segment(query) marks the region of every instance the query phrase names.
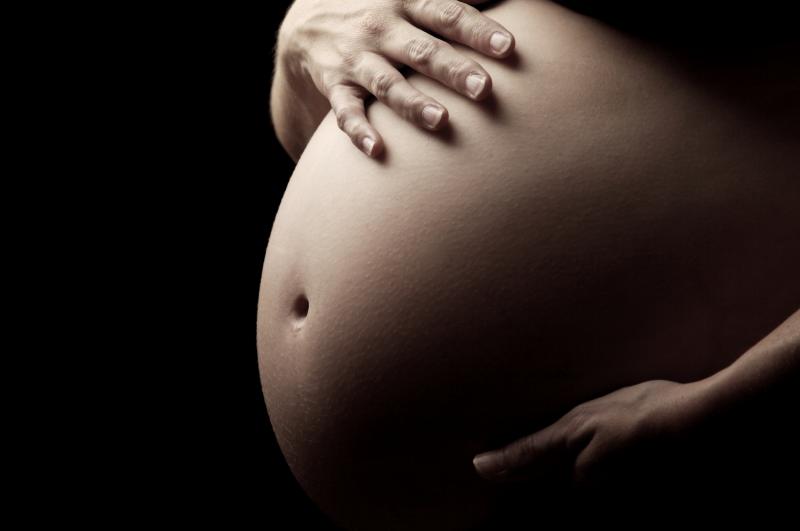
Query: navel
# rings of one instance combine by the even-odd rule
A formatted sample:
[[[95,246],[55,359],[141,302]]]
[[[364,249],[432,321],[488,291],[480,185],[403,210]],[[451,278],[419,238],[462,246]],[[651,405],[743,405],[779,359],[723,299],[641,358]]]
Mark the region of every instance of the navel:
[[[308,298],[303,292],[294,298],[291,315],[294,328],[298,329],[302,327],[308,314],[310,305]]]

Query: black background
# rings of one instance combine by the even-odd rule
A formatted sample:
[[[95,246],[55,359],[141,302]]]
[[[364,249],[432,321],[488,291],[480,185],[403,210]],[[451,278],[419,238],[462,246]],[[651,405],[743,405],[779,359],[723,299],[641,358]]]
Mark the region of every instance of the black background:
[[[160,24],[167,41],[143,79],[129,80],[157,106],[159,116],[136,145],[158,156],[130,162],[131,182],[147,188],[147,207],[138,214],[159,220],[148,224],[135,265],[152,276],[140,286],[149,303],[148,325],[164,334],[157,340],[146,340],[137,354],[145,359],[146,381],[159,388],[158,398],[146,399],[149,383],[130,384],[137,394],[135,408],[147,402],[146,412],[135,415],[135,426],[147,427],[146,432],[131,428],[123,433],[138,449],[125,454],[131,476],[144,483],[156,506],[178,508],[179,518],[245,520],[260,528],[287,528],[275,522],[291,522],[291,528],[333,529],[295,482],[275,443],[261,394],[256,353],[256,312],[261,269],[271,226],[294,165],[276,140],[267,111],[276,31],[290,2],[286,0],[245,7],[197,8],[172,14]],[[720,422],[722,436],[709,437],[700,451],[671,458],[685,470],[702,470],[702,480],[688,479],[695,489],[682,488],[683,496],[705,504],[707,492],[722,492],[732,500],[753,499],[756,483],[760,492],[781,493],[782,471],[796,478],[797,460],[787,463],[776,457],[795,447],[786,428],[776,434],[771,426],[793,424],[790,406],[791,394],[784,395],[766,416],[761,409]],[[746,472],[731,464],[748,463]],[[679,476],[676,484],[686,484],[687,476]],[[759,436],[771,432],[770,443]]]
[[[262,398],[257,366],[256,315],[261,270],[271,227],[294,164],[276,140],[269,117],[269,98],[276,32],[291,1],[279,1],[244,7],[208,7],[208,12],[186,16],[192,38],[183,43],[186,53],[177,56],[176,69],[188,68],[191,86],[182,86],[178,96],[191,102],[179,130],[187,136],[175,145],[186,152],[178,194],[184,202],[177,237],[186,244],[193,263],[180,265],[181,284],[187,291],[179,308],[189,308],[188,319],[177,319],[186,330],[178,346],[187,356],[178,373],[180,380],[193,379],[177,399],[179,420],[169,426],[177,442],[164,456],[178,464],[175,470],[180,491],[193,493],[190,507],[195,516],[218,516],[251,522],[265,529],[287,521],[296,529],[335,529],[305,496],[291,474],[277,446]]]
[[[72,475],[61,475],[64,486],[73,489],[76,476],[91,486],[92,496],[83,496],[79,506],[95,517],[107,514],[116,521],[139,520],[224,526],[241,525],[268,528],[335,529],[298,487],[275,442],[261,393],[257,362],[256,317],[261,269],[273,220],[295,165],[276,140],[269,118],[269,96],[276,31],[291,1],[287,0],[240,5],[189,5],[158,9],[143,7],[102,20],[103,33],[124,42],[98,52],[105,40],[91,40],[89,46],[99,59],[91,67],[101,87],[96,98],[101,114],[115,126],[97,131],[90,151],[99,163],[101,192],[85,198],[103,210],[88,221],[100,238],[92,242],[92,282],[100,287],[102,302],[95,305],[91,330],[100,345],[98,358],[89,363],[91,390],[81,391],[80,409],[87,411],[87,439],[62,452]],[[73,418],[66,419],[70,432],[78,430]],[[75,511],[79,505],[70,501],[63,510]]]

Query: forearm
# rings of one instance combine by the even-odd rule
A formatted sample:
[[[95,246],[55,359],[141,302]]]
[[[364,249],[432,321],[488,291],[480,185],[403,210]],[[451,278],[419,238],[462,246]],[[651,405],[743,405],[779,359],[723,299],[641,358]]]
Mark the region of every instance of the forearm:
[[[771,389],[782,385],[794,378],[796,380],[800,374],[800,310],[797,310],[778,327],[729,366],[706,379],[705,396],[708,408],[716,411],[723,412],[744,402],[756,399],[766,393]]]
[[[800,374],[800,310],[796,310],[793,314],[768,335],[740,357],[734,363],[710,377],[709,396],[719,407],[726,407],[760,394],[772,387],[779,385]]]
[[[303,71],[298,58],[293,56],[288,48],[285,22],[278,36],[275,53],[275,65],[270,94],[270,113],[277,138],[293,160],[297,162],[314,131],[330,109],[328,100],[320,94],[311,80],[306,79],[307,73]]]
[[[651,472],[667,481],[671,478],[680,481],[691,473],[701,490],[710,484],[712,489],[743,489],[755,482],[769,481],[776,470],[791,471],[798,464],[791,434],[795,428],[791,420],[799,389],[794,384],[800,376],[800,310],[797,310],[774,330],[726,368],[704,379],[684,384],[678,400],[661,402],[659,406],[660,415],[652,415],[659,427],[663,428],[661,441],[667,445],[658,463],[652,463]]]

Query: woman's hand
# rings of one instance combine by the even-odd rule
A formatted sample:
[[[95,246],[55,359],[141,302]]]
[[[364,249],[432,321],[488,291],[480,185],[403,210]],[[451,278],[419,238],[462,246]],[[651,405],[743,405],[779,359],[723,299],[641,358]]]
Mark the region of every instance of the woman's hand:
[[[600,484],[612,473],[622,470],[635,455],[637,459],[658,457],[649,453],[666,450],[667,443],[699,423],[709,408],[709,401],[704,398],[709,385],[708,379],[685,384],[664,380],[654,380],[620,389],[610,394],[577,406],[552,425],[496,451],[480,454],[472,461],[478,472],[483,478],[499,481],[516,481],[540,479],[582,488]]]
[[[451,0],[328,0],[297,0],[287,14],[279,34],[277,59],[289,70],[295,83],[312,83],[329,103],[337,118],[338,124],[356,146],[370,156],[378,155],[384,146],[381,136],[368,121],[365,112],[364,100],[370,93],[406,119],[430,130],[440,129],[448,119],[447,109],[437,101],[415,89],[397,69],[402,63],[475,100],[485,98],[491,90],[491,77],[478,63],[461,55],[448,43],[433,36],[429,32],[460,43],[493,57],[506,57],[514,49],[514,37],[504,28],[467,4],[479,4],[486,0],[459,1]]]

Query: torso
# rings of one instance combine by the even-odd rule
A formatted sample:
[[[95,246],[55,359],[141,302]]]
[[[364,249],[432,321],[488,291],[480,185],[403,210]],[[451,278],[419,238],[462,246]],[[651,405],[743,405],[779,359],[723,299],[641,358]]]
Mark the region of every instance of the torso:
[[[405,122],[380,103],[371,105],[368,117],[383,135],[388,151],[385,162],[370,161],[355,149],[328,114],[308,145],[287,188],[268,244],[259,309],[259,353],[266,402],[280,445],[300,483],[317,503],[341,522],[375,528],[457,529],[481,518],[493,495],[472,471],[472,455],[531,432],[583,401],[647,379],[696,380],[725,367],[800,305],[800,125],[798,77],[785,63],[764,67],[693,63],[628,38],[601,24],[547,2],[511,0],[486,11],[516,34],[518,59],[501,63],[458,47],[484,65],[493,77],[494,98],[476,105],[421,75],[410,76],[411,83],[448,106],[452,129],[438,137]],[[300,293],[309,297],[309,316],[299,320],[292,310]]]

